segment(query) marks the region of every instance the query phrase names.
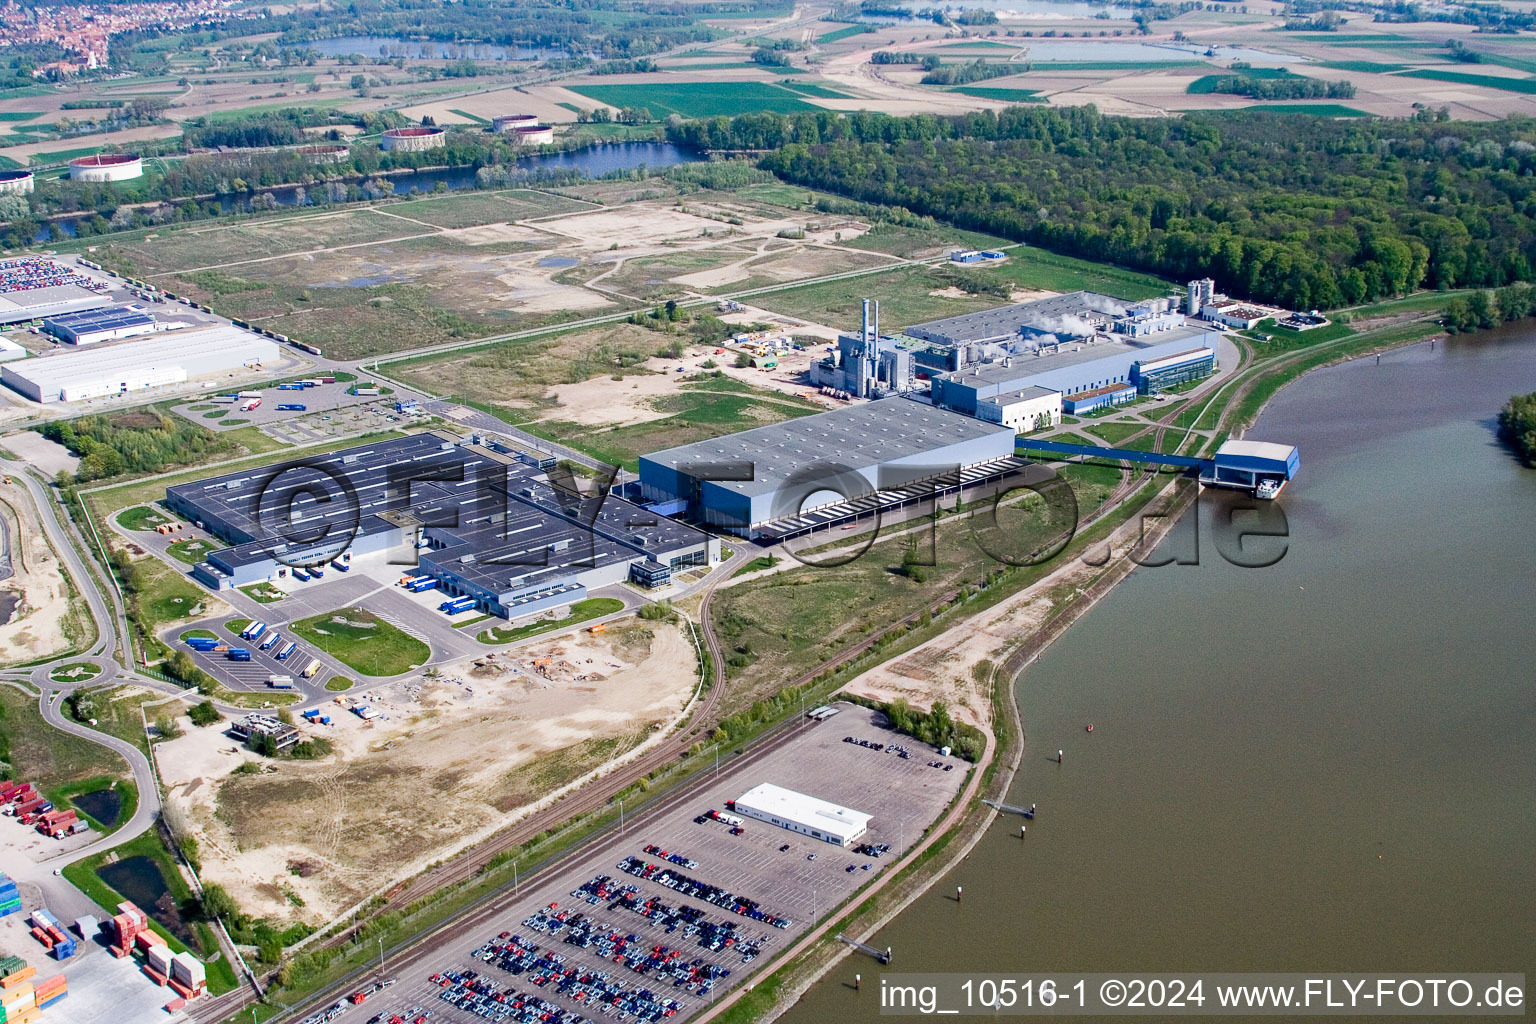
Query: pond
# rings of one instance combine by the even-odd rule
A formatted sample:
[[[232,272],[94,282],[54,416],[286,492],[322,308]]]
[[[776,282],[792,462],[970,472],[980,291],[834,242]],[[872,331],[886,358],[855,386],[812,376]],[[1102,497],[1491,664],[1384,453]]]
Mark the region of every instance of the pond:
[[[525,44],[509,46],[469,42],[459,43],[401,39],[374,35],[353,35],[286,44],[297,49],[312,49],[327,57],[339,57],[357,54],[367,57],[402,57],[414,59],[445,59],[472,58],[480,60],[522,61],[566,58],[570,53],[562,48]]]
[[[547,170],[570,170],[592,179],[617,171],[663,168],[696,160],[696,156],[675,145],[657,142],[619,142],[599,144],[575,150],[531,155],[517,159],[516,167],[530,171]],[[378,176],[392,182],[395,195],[434,192],[439,184],[450,191],[476,188],[476,168],[471,166],[430,169]],[[95,212],[77,217],[55,219],[42,225],[34,239],[35,245],[77,236],[76,221],[93,216]],[[281,186],[268,191],[279,206],[294,206],[300,203],[300,186]],[[226,213],[248,203],[249,195],[243,194],[218,196],[217,201]],[[314,205],[306,189],[302,200],[305,205]],[[361,182],[365,176],[351,176],[348,181]]]
[[[88,793],[77,795],[70,798],[72,804],[95,821],[106,831],[116,827],[122,808],[122,800],[120,792],[115,788],[109,787]]]
[[[159,865],[149,857],[140,855],[97,868],[97,874],[103,881],[162,925],[174,936],[191,947],[196,944],[189,927],[180,914],[180,910]]]

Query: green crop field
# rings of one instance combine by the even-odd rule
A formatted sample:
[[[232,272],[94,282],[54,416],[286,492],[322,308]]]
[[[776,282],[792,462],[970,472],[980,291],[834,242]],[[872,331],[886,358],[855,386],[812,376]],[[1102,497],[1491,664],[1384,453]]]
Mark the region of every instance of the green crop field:
[[[1505,91],[1528,94],[1536,94],[1536,78],[1514,78],[1498,76],[1471,74],[1460,72],[1423,69],[1403,72],[1399,76],[1471,85]]]
[[[290,625],[291,631],[366,676],[391,676],[405,672],[426,662],[430,656],[430,650],[426,644],[410,636],[388,622],[361,608],[353,607],[304,619]]]
[[[0,122],[19,122],[31,120],[43,115],[42,112],[22,111],[0,111]]]
[[[993,49],[1016,50],[1020,48],[1014,45],[988,40],[973,40],[949,43],[937,48],[949,50],[959,49],[970,50]]]
[[[10,170],[21,169],[22,165],[17,161],[9,157],[0,156],[0,169]]]
[[[1234,77],[1257,79],[1274,79],[1300,77],[1283,68],[1252,68],[1236,72],[1207,75],[1197,78],[1187,87],[1186,92],[1193,95],[1202,95],[1215,93],[1217,85],[1221,80]]]
[[[463,117],[475,123],[483,126],[490,125],[491,121],[478,115],[473,114],[459,109],[449,108],[450,113]]]
[[[857,35],[871,33],[872,26],[857,24],[831,31],[817,37],[815,41],[818,45],[822,45],[834,42]]]
[[[29,159],[29,163],[34,166],[57,164],[63,164],[73,159],[84,156],[94,155],[102,151],[100,146],[80,148],[33,154]]]
[[[1334,103],[1265,103],[1240,108],[1243,112],[1256,111],[1279,114],[1301,114],[1321,117],[1340,118],[1372,117],[1370,113],[1354,108]]]
[[[949,91],[982,98],[1018,103],[1036,103],[1045,102],[1037,90],[978,86],[958,86]]]
[[[781,88],[788,89],[800,94],[820,98],[847,98],[849,94],[821,85],[813,83],[790,82],[789,81],[776,83]]]
[[[1207,67],[1211,66],[1203,61],[1168,60],[1170,61],[1036,61],[1032,63],[1032,70],[1036,72],[1045,72],[1065,70],[1122,71],[1140,71]]]
[[[596,101],[614,107],[643,107],[657,118],[674,113],[687,118],[767,112],[791,113],[820,109],[797,98],[788,90],[764,82],[712,82],[708,83],[675,83],[569,86],[571,90]]]

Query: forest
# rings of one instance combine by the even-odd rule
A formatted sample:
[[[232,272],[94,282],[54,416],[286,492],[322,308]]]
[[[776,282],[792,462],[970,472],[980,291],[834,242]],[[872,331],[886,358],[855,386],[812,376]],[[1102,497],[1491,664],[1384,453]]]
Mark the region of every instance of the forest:
[[[37,429],[46,437],[62,445],[81,459],[74,479],[80,483],[115,476],[125,472],[139,475],[158,472],[168,467],[197,461],[231,448],[230,442],[197,425],[159,413],[136,413],[121,417],[90,415],[67,421],[53,421]]]
[[[1346,306],[1424,288],[1495,288],[1532,278],[1536,247],[1536,121],[1523,116],[1492,122],[1449,122],[1427,113],[1408,121],[1327,121],[1303,116],[1192,114],[1178,120],[1104,116],[1093,108],[1044,108],[1031,106],[961,116],[856,114],[751,115],[674,124],[667,129],[675,142],[700,148],[769,150],[758,165],[791,182],[869,203],[891,206],[1075,256],[1142,269],[1180,281],[1208,275],[1230,293],[1300,309]]]
[[[1330,81],[1293,75],[1289,76],[1262,78],[1239,74],[1218,76],[1209,90],[1214,93],[1241,95],[1264,100],[1286,100],[1316,98],[1345,99],[1356,97],[1356,88],[1350,81]]]

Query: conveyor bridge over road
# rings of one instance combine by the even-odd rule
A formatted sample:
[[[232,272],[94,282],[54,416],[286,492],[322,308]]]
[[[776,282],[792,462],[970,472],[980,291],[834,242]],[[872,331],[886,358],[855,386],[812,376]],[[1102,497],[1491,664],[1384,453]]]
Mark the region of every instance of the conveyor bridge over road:
[[[1015,445],[1016,450],[1036,450],[1083,457],[1104,458],[1140,463],[1198,469],[1205,476],[1214,466],[1214,460],[1131,449],[1018,438]]]

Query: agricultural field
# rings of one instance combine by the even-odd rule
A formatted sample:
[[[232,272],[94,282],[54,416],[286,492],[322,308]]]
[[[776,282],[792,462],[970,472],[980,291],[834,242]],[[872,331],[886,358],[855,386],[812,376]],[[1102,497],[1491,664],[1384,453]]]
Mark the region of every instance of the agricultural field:
[[[768,82],[754,81],[728,81],[723,82],[672,84],[658,82],[603,85],[589,84],[570,86],[569,90],[597,103],[615,108],[645,108],[658,119],[674,113],[689,118],[765,112],[790,113],[819,109],[800,97],[796,91]]]

